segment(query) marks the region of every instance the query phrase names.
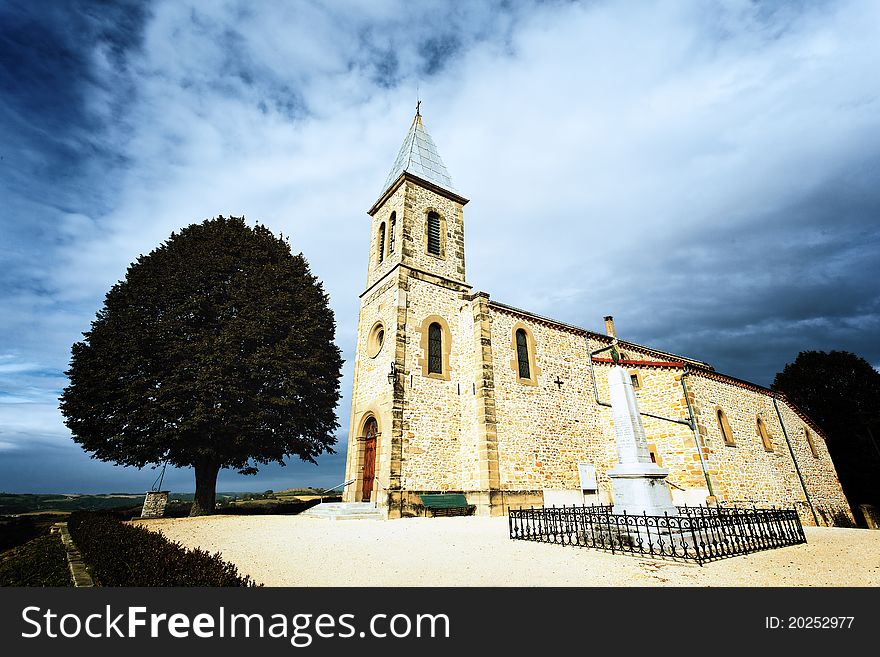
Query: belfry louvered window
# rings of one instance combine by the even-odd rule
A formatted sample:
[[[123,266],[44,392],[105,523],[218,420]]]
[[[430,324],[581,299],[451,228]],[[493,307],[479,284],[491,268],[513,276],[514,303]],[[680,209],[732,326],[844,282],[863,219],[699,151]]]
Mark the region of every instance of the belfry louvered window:
[[[438,256],[441,256],[441,227],[440,216],[434,211],[428,213],[427,221],[428,229],[428,253]]]
[[[395,250],[395,235],[396,213],[392,212],[389,222],[389,230],[388,237],[389,243],[388,250],[389,254],[393,254]]]
[[[442,374],[442,330],[440,324],[435,322],[429,325],[428,336],[428,372],[433,373]]]
[[[378,262],[381,263],[384,258],[385,236],[385,223],[383,222],[379,228],[378,253]]]
[[[518,365],[519,377],[527,379],[530,378],[530,368],[527,338],[525,331],[519,328],[516,332],[516,344],[518,360]]]

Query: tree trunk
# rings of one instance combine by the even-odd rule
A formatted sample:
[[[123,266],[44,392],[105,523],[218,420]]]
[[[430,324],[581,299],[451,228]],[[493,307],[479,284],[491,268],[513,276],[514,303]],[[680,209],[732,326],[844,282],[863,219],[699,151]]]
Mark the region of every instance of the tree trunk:
[[[196,489],[193,503],[189,516],[194,516],[209,515],[214,513],[216,493],[216,482],[219,469],[219,465],[209,462],[201,462],[194,465],[196,481]]]

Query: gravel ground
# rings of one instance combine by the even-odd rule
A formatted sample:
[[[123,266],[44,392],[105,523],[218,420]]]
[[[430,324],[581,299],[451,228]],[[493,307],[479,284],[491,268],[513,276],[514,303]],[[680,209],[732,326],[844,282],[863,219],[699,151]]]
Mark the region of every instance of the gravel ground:
[[[242,572],[269,586],[770,586],[880,586],[880,531],[806,527],[807,544],[730,558],[700,566],[609,554],[591,549],[509,540],[507,518],[460,517],[416,518],[388,521],[359,520],[331,521],[299,516],[213,516],[209,517],[136,521],[185,546],[220,552]]]

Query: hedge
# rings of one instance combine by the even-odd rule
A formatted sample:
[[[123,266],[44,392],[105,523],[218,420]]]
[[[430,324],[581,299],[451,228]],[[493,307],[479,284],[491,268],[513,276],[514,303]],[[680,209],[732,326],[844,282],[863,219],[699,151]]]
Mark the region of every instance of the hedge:
[[[43,524],[37,524],[32,516],[24,516],[22,517],[0,517],[0,552],[22,545],[42,534],[47,533],[47,526]]]
[[[258,585],[248,576],[241,576],[234,565],[223,560],[219,552],[212,555],[200,549],[189,549],[141,526],[124,524],[108,514],[77,512],[70,515],[68,527],[74,541],[97,584],[103,586],[142,586],[151,587],[168,586],[245,587]]]
[[[0,557],[0,586],[61,587],[72,586],[65,549],[58,534],[46,534],[3,553]]]

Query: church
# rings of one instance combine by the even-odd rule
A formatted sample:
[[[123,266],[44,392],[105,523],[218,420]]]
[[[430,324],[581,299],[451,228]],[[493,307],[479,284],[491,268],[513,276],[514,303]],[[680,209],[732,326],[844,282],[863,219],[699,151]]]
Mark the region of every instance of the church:
[[[629,371],[642,414],[652,460],[669,471],[667,482],[675,504],[739,503],[796,507],[804,524],[849,524],[853,520],[819,427],[781,393],[715,371],[709,363],[619,339],[611,316],[605,317],[605,333],[597,333],[498,302],[466,282],[464,208],[468,201],[455,187],[418,110],[380,194],[368,213],[371,223],[366,286],[360,304],[346,472],[345,502],[372,502],[387,519],[421,514],[420,493],[463,493],[479,515],[505,515],[510,507],[614,503],[607,471],[616,464],[614,434],[607,394],[612,342],[620,365]]]

